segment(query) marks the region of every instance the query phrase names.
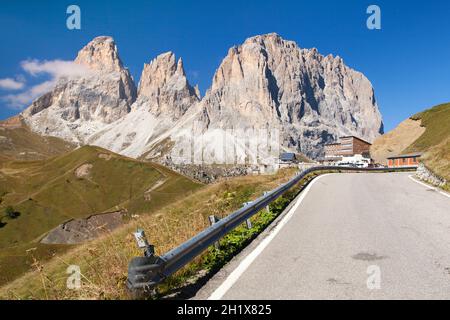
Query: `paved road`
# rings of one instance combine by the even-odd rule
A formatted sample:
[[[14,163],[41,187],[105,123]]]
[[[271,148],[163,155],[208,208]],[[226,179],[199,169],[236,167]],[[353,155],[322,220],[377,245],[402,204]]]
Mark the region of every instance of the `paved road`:
[[[335,174],[324,176],[314,183],[288,222],[248,267],[237,279],[231,287],[220,295],[224,299],[433,299],[450,298],[450,198],[414,182],[404,173],[388,174]],[[222,273],[218,279],[212,279],[199,294],[197,298],[206,298],[223,283],[226,277]],[[251,252],[247,252],[232,264],[233,272]],[[371,280],[369,289],[367,283],[369,276]]]

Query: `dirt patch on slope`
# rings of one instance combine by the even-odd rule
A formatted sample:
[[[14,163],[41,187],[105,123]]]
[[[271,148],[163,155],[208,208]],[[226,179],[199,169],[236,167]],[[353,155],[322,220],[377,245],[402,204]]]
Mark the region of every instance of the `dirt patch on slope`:
[[[101,153],[97,156],[101,159],[105,159],[103,160],[109,161],[113,156],[111,154]]]
[[[120,226],[124,223],[123,219],[126,214],[126,210],[122,210],[113,212],[94,215],[84,219],[73,219],[60,225],[48,233],[41,241],[41,243],[48,244],[79,244],[94,239],[103,234],[110,232]]]
[[[75,170],[75,176],[78,178],[83,178],[89,176],[90,173],[93,166],[92,164],[83,164]]]
[[[144,197],[145,201],[150,201],[151,199],[151,192],[155,190],[164,184],[167,180],[167,178],[163,178],[158,181],[149,189],[144,193]]]
[[[377,162],[385,165],[388,157],[400,154],[409,146],[414,142],[425,132],[426,128],[421,126],[421,121],[411,120],[413,119],[408,119],[401,123],[395,129],[380,137],[374,142],[370,150],[372,158]]]

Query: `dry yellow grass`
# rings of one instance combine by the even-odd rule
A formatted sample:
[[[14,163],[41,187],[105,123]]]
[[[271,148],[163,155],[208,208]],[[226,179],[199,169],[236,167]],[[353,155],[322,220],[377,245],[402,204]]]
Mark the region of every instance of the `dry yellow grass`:
[[[391,156],[398,155],[420,137],[425,131],[425,127],[422,127],[420,119],[419,121],[408,119],[401,123],[393,130],[377,139],[373,144],[370,151],[372,157],[377,163],[386,164],[387,158]]]
[[[0,288],[0,298],[7,299],[124,299],[129,298],[125,286],[128,262],[131,258],[143,254],[136,248],[132,233],[138,226],[144,228],[151,243],[155,245],[158,254],[163,253],[187,240],[208,226],[208,216],[212,214],[220,216],[227,214],[240,207],[243,202],[253,199],[261,195],[263,191],[270,190],[289,179],[293,175],[293,170],[283,170],[276,175],[264,176],[241,177],[222,181],[199,190],[192,195],[169,206],[163,208],[152,215],[142,217],[115,231],[92,242],[80,246],[64,254],[55,257],[45,264],[35,261],[34,270]],[[78,290],[69,290],[66,286],[67,277],[66,270],[69,265],[80,265],[82,276],[82,287]]]
[[[433,170],[436,174],[444,178],[448,181],[450,181],[450,138],[446,139],[439,144],[430,148],[422,157],[422,159],[427,166],[434,169]]]

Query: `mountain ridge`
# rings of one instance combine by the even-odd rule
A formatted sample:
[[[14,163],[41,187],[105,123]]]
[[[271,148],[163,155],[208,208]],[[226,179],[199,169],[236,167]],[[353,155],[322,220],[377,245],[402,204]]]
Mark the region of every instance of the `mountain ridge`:
[[[255,163],[261,158],[250,151],[248,146],[250,137],[233,137],[233,142],[219,142],[227,130],[278,130],[279,137],[271,142],[281,144],[281,150],[289,150],[303,153],[312,158],[321,156],[323,144],[336,140],[340,135],[356,135],[372,142],[384,130],[371,82],[363,74],[346,66],[341,57],[323,56],[315,49],[302,49],[293,41],[285,40],[275,33],[249,37],[242,45],[232,47],[214,74],[212,85],[201,98],[197,87],[191,86],[186,76],[181,57],[177,60],[172,52],[163,53],[144,65],[138,87],[127,70],[123,65],[113,38],[104,36],[95,38],[79,52],[75,62],[86,67],[95,74],[63,81],[51,92],[37,99],[22,113],[28,125],[41,135],[52,135],[81,144],[97,145],[119,153],[137,158],[144,155],[150,160],[163,158],[171,161],[175,149],[175,154],[183,153],[187,161],[200,151],[203,160],[209,163],[220,162],[220,154],[232,143],[237,145],[232,163],[242,158],[249,163]],[[152,151],[165,139],[170,142],[165,148],[165,154]],[[201,150],[196,145],[200,134],[202,139]]]

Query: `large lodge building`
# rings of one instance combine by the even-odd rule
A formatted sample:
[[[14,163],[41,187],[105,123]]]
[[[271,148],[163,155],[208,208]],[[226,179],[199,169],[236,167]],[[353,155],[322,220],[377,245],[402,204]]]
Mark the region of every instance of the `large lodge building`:
[[[371,162],[370,150],[371,144],[366,141],[354,136],[347,136],[343,137],[340,137],[339,142],[325,145],[325,157],[319,160],[322,162],[330,164],[345,161],[360,161],[362,160]],[[405,167],[418,166],[421,153],[414,153],[410,154],[406,154],[389,157],[386,163],[388,167]]]
[[[331,158],[350,157],[358,154],[362,155],[366,157],[370,157],[370,148],[371,144],[366,141],[354,136],[347,136],[343,137],[340,137],[340,143],[333,143],[325,145],[325,158]]]

